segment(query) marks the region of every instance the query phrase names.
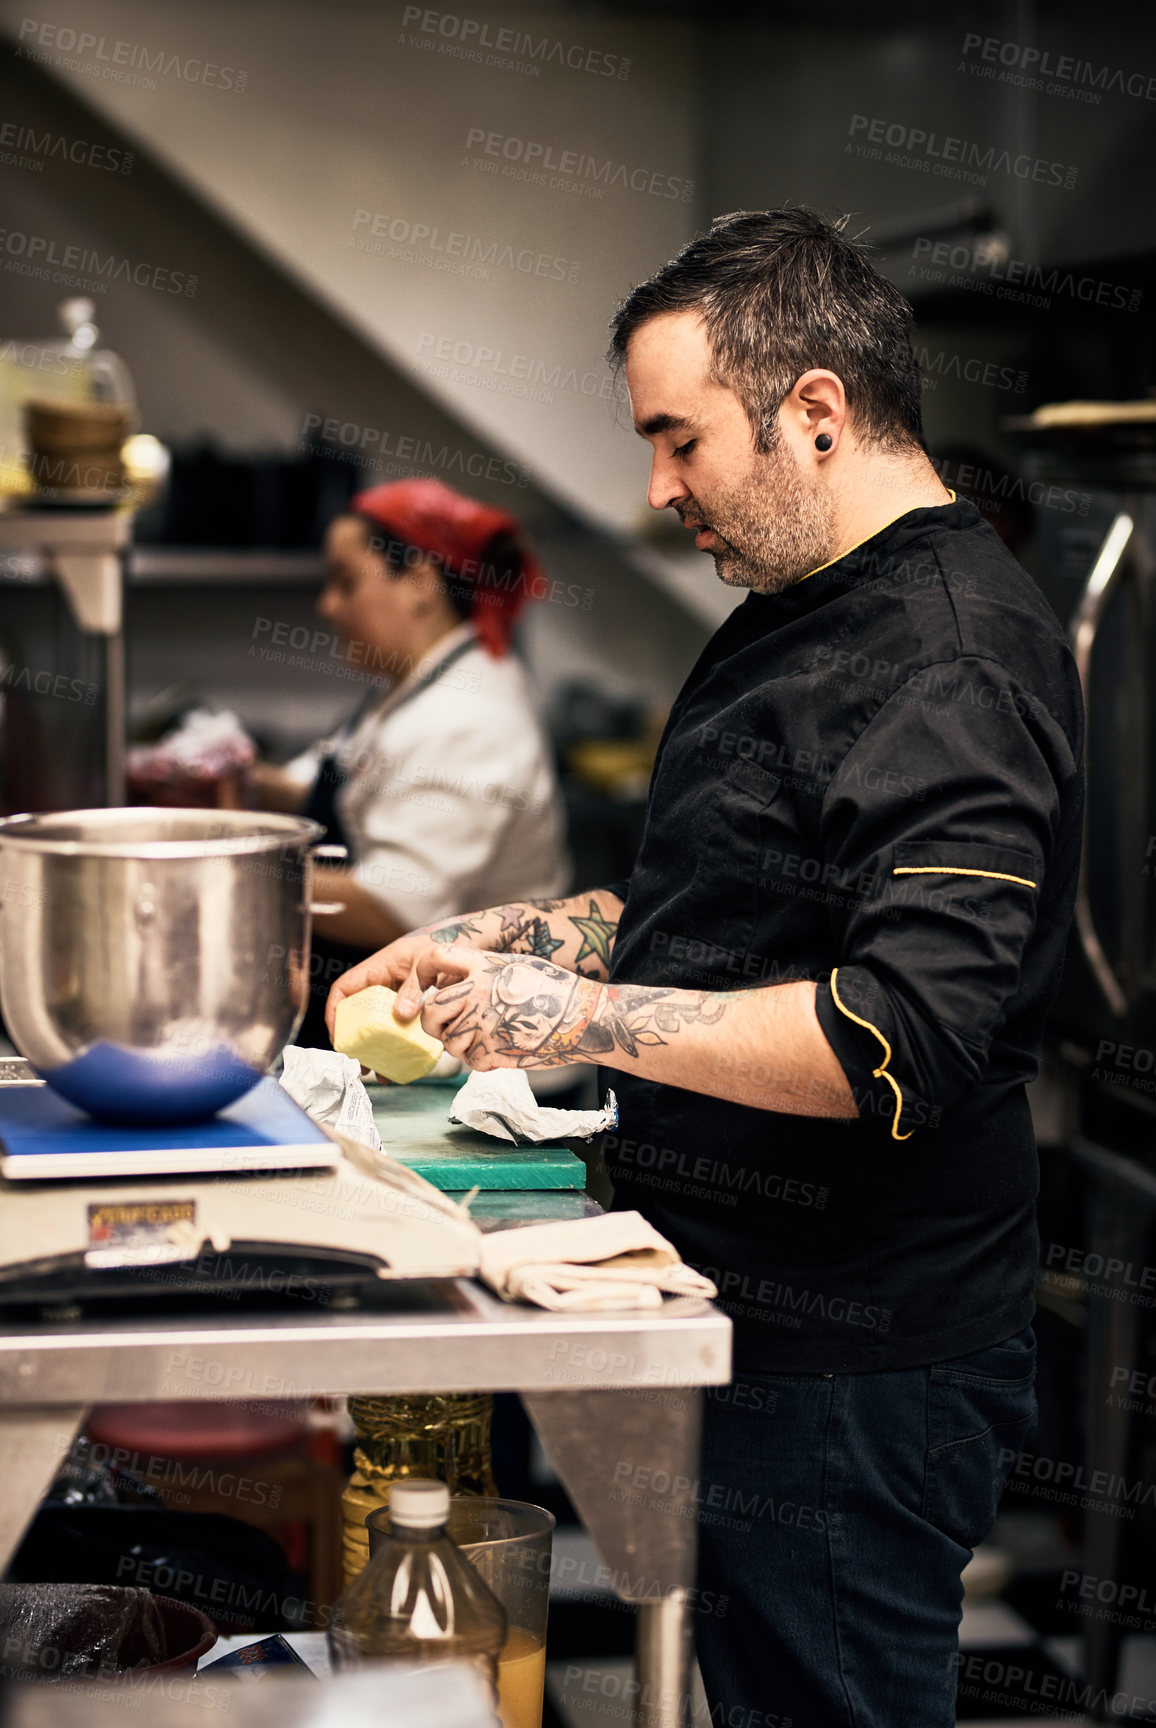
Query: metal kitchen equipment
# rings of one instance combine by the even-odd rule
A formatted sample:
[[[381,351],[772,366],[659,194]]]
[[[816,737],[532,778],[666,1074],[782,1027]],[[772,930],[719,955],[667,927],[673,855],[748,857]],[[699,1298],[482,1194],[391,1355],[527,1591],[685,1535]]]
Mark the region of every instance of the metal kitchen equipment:
[[[596,1544],[614,1590],[638,1606],[639,1721],[647,1728],[681,1728],[694,1572],[694,1517],[702,1386],[728,1380],[731,1321],[702,1301],[672,1300],[657,1314],[560,1315],[502,1301],[466,1276],[476,1265],[478,1231],[463,1209],[396,1161],[345,1142],[334,1170],[88,1182],[0,1183],[0,1565],[5,1564],[92,1402],[186,1398],[308,1398],[330,1392],[376,1396],[473,1393],[479,1385],[518,1390]],[[609,1447],[617,1458],[643,1458],[673,1484],[669,1497],[635,1496],[624,1506],[605,1462]],[[533,1198],[537,1216],[573,1215],[571,1195],[500,1196],[490,1224],[505,1228],[525,1214],[517,1202]],[[0,1089],[37,1086],[27,1063],[0,1060]]]
[[[0,1001],[11,1038],[49,1084],[71,1103],[103,1119],[178,1123],[206,1117],[251,1089],[293,1034],[307,1002],[311,878],[321,827],[298,817],[233,812],[127,808],[13,817],[0,825],[0,856],[6,885],[0,915]]]
[[[16,580],[30,580],[46,568],[61,585],[86,654],[94,647],[99,650],[99,678],[104,690],[103,735],[103,795],[112,806],[123,802],[125,791],[125,664],[123,618],[123,563],[131,543],[133,515],[129,509],[54,509],[14,508],[0,514],[0,566]]]
[[[125,688],[122,566],[131,538],[133,498],[116,461],[91,464],[80,454],[37,452],[29,447],[28,413],[38,403],[47,414],[69,410],[119,416],[126,433],[137,423],[133,383],[124,362],[112,351],[99,348],[92,300],[71,297],[57,308],[66,338],[5,340],[0,349],[0,557],[11,561],[17,575],[25,578],[29,568],[45,567],[60,583],[79,631],[86,661],[96,650],[104,692],[104,796],[111,805],[124,801]]]
[[[479,1384],[520,1390],[622,1598],[638,1604],[640,1719],[649,1728],[674,1728],[683,1721],[694,1566],[694,1515],[702,1386],[729,1378],[730,1320],[704,1303],[684,1298],[666,1303],[662,1314],[559,1315],[505,1302],[462,1276],[476,1265],[477,1232],[461,1208],[399,1164],[346,1143],[340,1168],[281,1175],[104,1183],[0,1184],[0,1528],[0,1565],[8,1557],[92,1402],[165,1398],[307,1398],[327,1393],[467,1392]],[[122,1265],[84,1265],[94,1206],[167,1210],[192,1199],[198,1209],[183,1251],[204,1233],[209,1239],[194,1259],[166,1263],[163,1243],[122,1246]],[[623,1506],[605,1461],[609,1447],[616,1457],[644,1459],[672,1483],[671,1493]],[[39,1231],[46,1232],[54,1261],[28,1264]],[[9,1062],[0,1083],[27,1085],[27,1069]],[[386,1263],[387,1279],[365,1275],[374,1257]],[[349,1284],[334,1266],[344,1255]],[[327,1252],[309,1244],[342,1243]]]
[[[1146,1295],[1129,1287],[1129,1268],[1149,1265],[1156,1232],[1156,476],[1156,402],[1055,404],[1010,425],[1026,444],[1025,466],[1041,501],[1036,518],[1036,578],[1068,631],[1082,681],[1087,719],[1084,846],[1075,919],[1061,989],[1049,1018],[1047,1076],[1057,1128],[1045,1149],[1045,1198],[1068,1195],[1060,1252],[1080,1269],[1073,1277],[1054,1272],[1056,1212],[1041,1271],[1040,1306],[1079,1327],[1086,1389],[1082,1442],[1086,1469],[1111,1483],[1137,1483],[1143,1468],[1143,1427],[1125,1407],[1131,1400],[1110,1396],[1113,1373],[1128,1378],[1150,1361],[1156,1335]],[[1129,1576],[1121,1507],[1084,1510],[1081,1563],[1084,1575],[1123,1581]],[[1094,1697],[1108,1699],[1116,1688],[1123,1632],[1111,1618],[1092,1617],[1084,1622],[1084,1676]],[[1091,1709],[1094,1720],[1108,1719],[1108,1703]],[[1065,1167],[1052,1177],[1048,1166],[1062,1159]],[[1121,1268],[1098,1278],[1093,1268]]]
[[[1156,403],[1063,405],[1087,410],[1087,420],[1050,420],[1057,408],[1009,423],[1028,448],[1026,462],[1044,504],[1036,516],[1036,578],[1068,632],[1082,680],[1087,717],[1085,843],[1075,923],[1062,992],[1050,1019],[1053,1027],[1094,1048],[1104,1039],[1156,1049],[1156,844],[1149,844],[1156,831]]]
[[[462,1280],[438,1287],[440,1299],[383,1312],[337,1313],[301,1300],[279,1315],[243,1316],[202,1305],[177,1317],[155,1313],[94,1326],[66,1316],[0,1322],[0,1564],[7,1560],[92,1402],[184,1397],[269,1399],[332,1393],[465,1392],[480,1384],[517,1391],[596,1545],[615,1594],[638,1605],[638,1728],[682,1728],[692,1612],[702,1386],[729,1380],[731,1321],[711,1305],[688,1298],[670,1300],[660,1313],[558,1314],[504,1302],[477,1283]],[[623,1497],[608,1459],[642,1460],[670,1491]]]

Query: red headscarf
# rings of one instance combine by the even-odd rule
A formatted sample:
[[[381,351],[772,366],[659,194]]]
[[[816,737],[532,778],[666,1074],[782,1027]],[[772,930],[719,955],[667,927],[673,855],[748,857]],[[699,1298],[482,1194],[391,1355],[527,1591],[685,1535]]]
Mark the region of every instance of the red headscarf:
[[[532,553],[522,548],[520,568],[512,580],[485,560],[486,549],[496,534],[519,535],[520,525],[511,514],[468,498],[435,479],[418,478],[382,485],[353,496],[350,509],[381,527],[387,534],[426,553],[453,578],[471,583],[470,617],[480,641],[494,657],[503,657],[508,650],[513,624],[527,601],[539,594],[545,575]]]

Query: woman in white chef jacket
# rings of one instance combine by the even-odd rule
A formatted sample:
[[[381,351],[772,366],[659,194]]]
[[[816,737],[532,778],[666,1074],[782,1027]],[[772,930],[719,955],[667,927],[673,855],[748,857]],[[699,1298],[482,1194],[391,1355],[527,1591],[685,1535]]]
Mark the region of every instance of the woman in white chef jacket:
[[[333,977],[398,935],[470,906],[558,896],[569,886],[563,815],[551,763],[522,666],[509,652],[511,624],[543,579],[532,555],[518,544],[518,523],[506,513],[468,499],[437,481],[420,479],[382,486],[356,496],[326,535],[327,580],[318,607],[345,645],[347,661],[365,668],[369,694],[342,731],[279,770],[262,764],[254,772],[258,800],[266,807],[294,810],[322,821],[331,840],[348,846],[350,868],[316,871],[314,900],[343,903],[343,910],[315,916],[309,1008],[297,1042],[328,1046],[322,1011]]]

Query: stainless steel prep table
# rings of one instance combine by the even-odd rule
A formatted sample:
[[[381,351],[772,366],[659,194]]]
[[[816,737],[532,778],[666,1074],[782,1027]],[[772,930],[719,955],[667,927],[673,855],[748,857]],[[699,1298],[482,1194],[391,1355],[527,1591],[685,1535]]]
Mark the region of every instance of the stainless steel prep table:
[[[517,1391],[624,1600],[638,1603],[638,1720],[649,1728],[681,1728],[685,1697],[696,1542],[695,1511],[703,1387],[730,1380],[731,1321],[710,1305],[687,1299],[668,1300],[660,1314],[559,1315],[504,1302],[470,1279],[423,1285],[421,1305],[409,1311],[222,1318],[210,1309],[198,1320],[164,1318],[15,1326],[0,1333],[0,1556],[6,1564],[93,1402],[201,1397],[218,1399],[307,1398],[324,1394],[469,1392],[480,1388]]]

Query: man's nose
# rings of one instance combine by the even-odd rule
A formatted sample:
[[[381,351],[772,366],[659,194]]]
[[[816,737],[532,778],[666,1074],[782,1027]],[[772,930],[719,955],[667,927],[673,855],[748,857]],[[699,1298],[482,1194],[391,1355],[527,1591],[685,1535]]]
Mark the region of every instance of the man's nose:
[[[653,509],[661,510],[684,500],[690,496],[690,491],[669,462],[655,454],[652,464],[648,493],[648,503]]]
[[[326,587],[321,591],[316,604],[316,609],[319,615],[326,619],[332,619],[335,613],[337,602],[336,596],[330,588]]]

